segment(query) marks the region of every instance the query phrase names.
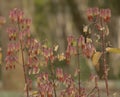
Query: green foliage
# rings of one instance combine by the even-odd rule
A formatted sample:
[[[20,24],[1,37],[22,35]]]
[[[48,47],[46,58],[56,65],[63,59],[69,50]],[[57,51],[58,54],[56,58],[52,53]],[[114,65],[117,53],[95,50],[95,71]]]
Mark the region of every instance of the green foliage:
[[[22,93],[18,92],[5,92],[1,91],[0,93],[0,97],[22,97],[24,95]]]
[[[46,35],[45,34],[45,29],[46,29],[48,25],[47,24],[48,20],[47,22],[48,18],[47,20],[47,14],[48,14],[46,9],[45,9],[48,3],[48,0],[35,0],[35,18],[34,16],[35,21],[35,25],[37,33],[39,36],[41,40],[45,39]]]

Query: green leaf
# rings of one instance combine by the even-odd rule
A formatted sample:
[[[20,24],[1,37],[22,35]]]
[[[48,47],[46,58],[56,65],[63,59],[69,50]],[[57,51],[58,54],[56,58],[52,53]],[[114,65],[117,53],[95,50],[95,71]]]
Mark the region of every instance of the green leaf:
[[[106,51],[112,53],[118,53],[119,55],[120,51],[120,48],[112,48],[108,47],[107,49],[106,47]]]
[[[95,53],[92,58],[93,65],[96,66],[97,65],[102,54],[101,52],[95,52]]]
[[[72,46],[77,46],[77,42],[75,41],[73,41],[72,44]]]

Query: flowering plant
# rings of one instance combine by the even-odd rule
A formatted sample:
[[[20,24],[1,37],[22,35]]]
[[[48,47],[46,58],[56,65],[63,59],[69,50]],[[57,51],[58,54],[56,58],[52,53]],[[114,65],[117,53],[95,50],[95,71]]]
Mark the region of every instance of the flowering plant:
[[[67,48],[65,52],[60,54],[57,54],[58,46],[55,46],[51,47],[47,46],[45,41],[41,42],[40,42],[31,35],[30,29],[31,23],[31,19],[26,18],[24,17],[24,13],[22,10],[15,8],[10,13],[9,17],[11,21],[12,25],[7,30],[9,40],[6,59],[5,58],[6,64],[6,70],[11,69],[15,69],[15,68],[17,64],[21,64],[23,67],[25,83],[25,87],[26,97],[97,97],[95,93],[94,94],[94,90],[98,90],[98,97],[100,97],[99,89],[98,84],[98,75],[92,76],[91,75],[91,79],[94,79],[95,83],[95,88],[91,91],[88,93],[86,88],[82,87],[81,83],[80,74],[80,55],[81,55],[92,60],[94,64],[97,64],[99,60],[100,56],[104,56],[102,58],[104,69],[104,77],[106,85],[106,89],[107,97],[109,97],[108,82],[108,78],[107,80],[108,73],[106,61],[106,51],[105,38],[108,34],[107,30],[108,28],[107,24],[110,20],[111,15],[111,11],[108,9],[89,8],[87,11],[88,19],[91,23],[83,28],[83,34],[76,38],[75,36],[68,36],[67,39]],[[73,78],[71,74],[66,73],[62,68],[56,68],[54,65],[55,61],[61,61],[65,60],[66,64],[70,64],[71,56],[73,56],[77,58],[77,63],[75,73],[76,76],[78,76],[78,81],[77,81]],[[101,50],[99,55],[98,53],[95,40],[91,38],[95,35],[93,34],[95,28],[98,32],[98,36],[100,37],[97,42],[100,42]],[[50,70],[47,71],[43,71],[39,70],[43,67],[47,67],[45,66],[50,67]],[[19,61],[18,56],[18,52],[21,52],[21,59],[22,63],[20,62]],[[31,75],[35,75],[34,76],[35,79],[31,79]],[[33,82],[35,82],[37,86],[33,87],[33,86]],[[97,58],[98,56],[97,61],[96,60],[96,56]],[[63,86],[62,88],[59,86]]]

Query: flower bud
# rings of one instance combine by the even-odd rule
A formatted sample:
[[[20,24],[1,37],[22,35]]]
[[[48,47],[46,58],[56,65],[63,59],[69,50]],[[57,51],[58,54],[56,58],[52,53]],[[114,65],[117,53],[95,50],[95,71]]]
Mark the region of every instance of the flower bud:
[[[91,8],[90,7],[87,11],[88,20],[91,21],[93,20],[93,9]]]
[[[23,13],[24,14],[22,10],[15,8],[10,12],[9,17],[13,23],[14,22],[20,23],[23,17]]]

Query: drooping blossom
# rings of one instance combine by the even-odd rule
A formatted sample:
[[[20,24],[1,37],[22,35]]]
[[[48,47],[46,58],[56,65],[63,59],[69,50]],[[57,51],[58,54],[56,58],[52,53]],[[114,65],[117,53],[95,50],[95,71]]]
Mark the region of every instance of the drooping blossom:
[[[10,41],[12,40],[16,40],[17,36],[18,30],[17,28],[10,27],[8,28],[7,29],[8,36]]]
[[[87,10],[88,20],[91,21],[93,20],[93,12],[92,8],[90,8]]]
[[[9,17],[12,21],[13,22],[19,22],[20,23],[23,18],[24,13],[23,12],[23,11],[17,8],[14,8],[14,9],[10,11]]]
[[[85,44],[85,37],[84,39],[83,35],[80,35],[78,39],[78,46],[79,48],[83,48]]]
[[[105,22],[109,22],[109,21],[111,17],[111,10],[109,9],[101,9],[100,12],[100,17],[104,19]]]
[[[95,51],[95,49],[92,43],[86,43],[84,46],[83,50],[82,48],[83,56],[84,54],[87,58],[91,58],[93,54]]]
[[[63,76],[64,77],[62,68],[57,68],[56,71],[56,75],[59,80],[63,80]]]
[[[89,8],[87,11],[88,20],[92,22],[94,20],[99,18],[95,18],[97,17],[95,16],[100,17],[105,21],[103,22],[109,22],[111,17],[111,10],[109,9],[100,9],[96,7],[94,8]]]

